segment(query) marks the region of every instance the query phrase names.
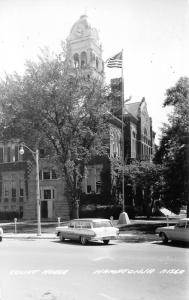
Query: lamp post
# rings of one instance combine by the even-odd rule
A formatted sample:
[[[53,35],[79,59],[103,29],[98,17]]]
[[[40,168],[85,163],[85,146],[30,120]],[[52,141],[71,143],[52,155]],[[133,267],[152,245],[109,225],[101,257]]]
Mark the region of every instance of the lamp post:
[[[130,95],[129,99],[124,100],[124,93],[122,90],[122,202],[123,200],[122,205],[122,211],[125,212],[125,180],[124,176],[125,176],[124,172],[125,162],[125,156],[124,158],[125,151],[125,147],[124,142],[125,144],[124,137],[124,126],[125,128],[124,119],[124,104],[130,101],[131,100],[131,96]],[[124,89],[123,85],[124,83],[122,80],[122,89]]]
[[[29,147],[22,143],[20,147],[19,153],[22,155],[24,154],[24,147],[28,149],[32,154],[35,160],[36,164],[36,191],[37,209],[37,235],[40,236],[41,234],[41,210],[40,205],[41,207],[40,198],[40,192],[39,175],[39,151],[37,148],[35,152],[29,148]]]

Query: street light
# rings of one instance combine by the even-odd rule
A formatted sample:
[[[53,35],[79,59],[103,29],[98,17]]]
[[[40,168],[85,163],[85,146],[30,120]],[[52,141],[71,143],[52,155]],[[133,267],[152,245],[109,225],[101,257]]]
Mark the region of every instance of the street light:
[[[40,200],[40,192],[39,175],[39,151],[37,148],[35,152],[29,148],[29,147],[22,143],[20,147],[19,153],[22,155],[24,154],[24,147],[28,149],[32,154],[35,160],[36,164],[36,191],[37,209],[37,226],[38,230],[37,231],[37,235],[40,236],[41,234],[41,217]]]

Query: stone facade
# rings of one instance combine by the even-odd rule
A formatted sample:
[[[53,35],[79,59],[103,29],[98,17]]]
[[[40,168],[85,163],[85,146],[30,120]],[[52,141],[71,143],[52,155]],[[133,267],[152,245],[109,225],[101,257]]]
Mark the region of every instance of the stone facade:
[[[17,212],[18,216],[25,219],[36,219],[36,165],[34,160],[28,150],[26,152],[23,156],[19,154],[19,141],[0,142],[0,146],[1,157],[0,164],[0,212]],[[57,219],[57,217],[61,217],[65,220],[70,218],[70,210],[66,195],[65,194],[65,187],[64,182],[56,167],[51,163],[50,163],[48,159],[40,158],[39,163],[40,176],[39,177],[40,183],[41,215],[42,219]],[[10,156],[6,154],[10,152]]]
[[[152,128],[152,120],[148,113],[147,108],[147,103],[144,97],[140,102],[132,103],[126,105],[125,110],[126,135],[127,159],[131,160],[146,161],[151,161],[153,157],[154,153],[154,142],[155,134]]]

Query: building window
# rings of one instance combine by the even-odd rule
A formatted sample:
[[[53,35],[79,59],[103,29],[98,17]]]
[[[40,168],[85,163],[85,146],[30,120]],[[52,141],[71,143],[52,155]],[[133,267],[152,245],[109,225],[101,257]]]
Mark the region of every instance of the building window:
[[[39,180],[40,180],[44,179],[42,177],[42,170],[40,170],[39,173]]]
[[[96,193],[99,194],[101,193],[101,181],[97,181],[99,182],[96,182]]]
[[[24,217],[23,216],[23,206],[20,206],[19,209],[20,218]]]
[[[10,162],[11,158],[10,160],[10,147],[6,146],[4,148],[4,162]]]
[[[43,179],[46,180],[51,179],[51,176],[50,171],[43,171]]]
[[[14,181],[12,181],[11,195],[12,197],[11,201],[14,202],[16,202],[16,182]]]
[[[82,52],[81,55],[81,68],[85,68],[87,65],[87,56],[86,52]]]
[[[74,66],[75,68],[79,68],[79,56],[76,52],[76,54],[74,54]]]
[[[99,194],[101,193],[101,175],[102,167],[101,165],[97,165],[93,167],[89,167],[87,170],[86,188],[85,190],[87,193],[88,194],[94,193]]]
[[[43,149],[39,149],[39,154],[40,158],[44,158],[45,156],[45,150]]]
[[[120,132],[115,130],[112,128],[110,128],[110,156],[116,157],[121,155],[121,145]]]
[[[9,184],[8,183],[4,183],[4,197],[9,197]]]
[[[14,144],[9,145],[5,145],[0,147],[0,163],[7,162],[15,162],[19,160],[19,156],[18,145]]]
[[[101,168],[97,167],[96,170],[96,179],[95,177],[96,185],[96,193],[99,194],[101,193]]]
[[[16,197],[16,188],[13,187],[12,190],[12,197]]]
[[[44,192],[44,198],[45,200],[52,199],[51,190],[49,189],[45,189]]]
[[[21,180],[19,182],[19,195],[20,197],[24,197],[24,182],[25,181]]]
[[[147,134],[147,130],[148,129],[144,128],[144,143],[146,143],[147,145],[148,141]]]
[[[53,168],[51,172],[52,172],[52,179],[57,179],[57,175],[55,170]]]
[[[22,188],[20,188],[20,197],[24,197],[24,189]]]
[[[87,193],[91,193],[92,192],[91,185],[87,185]]]
[[[3,147],[0,147],[0,163],[3,163],[4,159],[3,160],[3,156],[4,150],[3,152]]]
[[[134,131],[132,131],[131,136],[131,158],[136,158],[136,132]]]
[[[18,145],[15,145],[14,152],[14,161],[18,161],[19,159],[19,149]]]
[[[43,181],[44,180],[50,180],[57,179],[57,174],[55,170],[54,169],[48,170],[43,169],[45,170],[40,170],[39,173],[39,179]]]
[[[54,200],[55,198],[55,191],[53,187],[48,187],[46,188],[42,188],[41,191],[40,195],[42,195],[42,199],[40,200]]]

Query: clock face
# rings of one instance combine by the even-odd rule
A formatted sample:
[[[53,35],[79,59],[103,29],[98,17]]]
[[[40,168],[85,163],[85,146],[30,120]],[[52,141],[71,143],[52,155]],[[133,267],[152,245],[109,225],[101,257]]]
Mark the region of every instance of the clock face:
[[[76,33],[78,36],[82,36],[84,32],[84,30],[83,26],[79,25],[76,29]]]

